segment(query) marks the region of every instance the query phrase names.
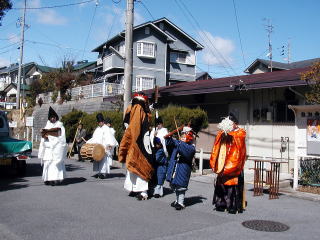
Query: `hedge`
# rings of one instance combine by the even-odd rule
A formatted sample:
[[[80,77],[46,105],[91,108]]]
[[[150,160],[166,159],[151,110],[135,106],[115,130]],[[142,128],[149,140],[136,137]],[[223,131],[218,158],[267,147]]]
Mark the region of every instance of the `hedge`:
[[[73,110],[67,114],[62,117],[62,121],[66,129],[66,137],[68,142],[72,142],[76,132],[77,125],[80,119],[83,124],[83,126],[86,130],[88,135],[87,138],[90,138],[95,128],[97,127],[96,116],[98,113],[102,113],[104,117],[109,117],[112,121],[112,126],[116,132],[116,140],[120,143],[122,137],[124,132],[123,127],[123,113],[118,111],[101,111],[90,114],[77,110]],[[159,110],[159,115],[163,119],[164,125],[169,131],[176,129],[176,127],[174,119],[175,119],[178,127],[184,124],[188,124],[191,118],[192,119],[191,123],[198,125],[197,131],[208,126],[208,120],[207,113],[203,110],[199,108],[192,109],[184,107],[172,105],[170,105],[165,108]],[[153,112],[151,126],[154,126],[155,120],[155,112]]]
[[[65,129],[66,134],[66,138],[67,142],[69,142],[73,141],[76,131],[78,124],[81,119],[82,121],[84,117],[88,115],[87,113],[77,110],[73,109],[72,111],[67,114],[62,116],[61,121],[63,122]]]
[[[196,128],[196,132],[197,132],[202,129],[208,127],[208,117],[206,112],[198,107],[199,108],[190,109],[190,108],[174,105],[168,105],[167,107],[159,110],[159,115],[162,119],[165,127],[170,131],[171,131],[177,128],[176,127],[175,123],[176,121],[177,127],[179,127],[183,124],[187,125],[191,119],[191,124],[195,126]],[[153,120],[154,118],[154,113],[153,115]],[[154,125],[154,122],[151,124]]]

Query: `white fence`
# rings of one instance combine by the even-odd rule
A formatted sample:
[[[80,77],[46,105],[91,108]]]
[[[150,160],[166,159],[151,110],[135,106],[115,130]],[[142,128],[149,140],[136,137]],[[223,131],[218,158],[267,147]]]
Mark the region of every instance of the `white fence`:
[[[70,89],[71,99],[71,100],[75,100],[92,98],[99,97],[114,96],[118,95],[123,94],[124,90],[124,88],[122,84],[121,84],[102,82],[103,83],[99,83],[78,87],[77,87]],[[41,96],[43,103],[53,103],[52,98],[53,92],[48,92],[50,93],[46,93],[40,94],[38,96],[38,100]],[[59,99],[59,94],[58,97]]]

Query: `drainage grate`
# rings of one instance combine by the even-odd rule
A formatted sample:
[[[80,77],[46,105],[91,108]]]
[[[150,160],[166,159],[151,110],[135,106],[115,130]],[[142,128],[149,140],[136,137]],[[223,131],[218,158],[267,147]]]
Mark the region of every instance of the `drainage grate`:
[[[242,223],[243,226],[247,228],[259,231],[272,232],[280,232],[287,231],[289,228],[289,226],[279,222],[263,220],[249,220],[251,221],[246,221]]]

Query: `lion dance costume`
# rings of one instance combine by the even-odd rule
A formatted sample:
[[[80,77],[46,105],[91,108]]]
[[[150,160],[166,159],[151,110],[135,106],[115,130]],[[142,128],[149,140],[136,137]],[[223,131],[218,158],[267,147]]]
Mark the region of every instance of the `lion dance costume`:
[[[124,122],[126,129],[120,144],[119,153],[119,162],[126,163],[127,173],[124,188],[130,192],[130,196],[137,194],[138,200],[146,200],[148,197],[147,190],[148,192],[148,182],[151,180],[154,170],[151,164],[152,156],[152,151],[151,147],[149,125],[151,115],[148,108],[147,97],[142,93],[134,95],[131,106],[130,105],[126,111]]]
[[[245,140],[246,134],[245,130],[237,127],[238,121],[232,114],[221,122],[218,127],[222,130],[217,133],[210,159],[210,166],[217,175],[213,199],[213,205],[215,205],[215,210],[220,211],[227,211],[233,214],[242,212],[245,206],[245,202],[243,196],[243,189],[244,185],[243,176],[243,170],[246,158],[246,149]]]

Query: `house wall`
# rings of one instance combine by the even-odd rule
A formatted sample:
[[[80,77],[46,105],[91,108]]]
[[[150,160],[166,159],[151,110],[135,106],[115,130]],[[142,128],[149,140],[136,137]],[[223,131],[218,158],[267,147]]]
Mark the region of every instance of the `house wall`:
[[[17,91],[15,88],[11,88],[7,93],[6,96],[8,97],[12,95],[16,95]]]
[[[153,28],[149,27],[151,33],[147,34],[145,32],[145,27],[134,31],[136,32],[133,37],[133,86],[135,86],[136,78],[138,76],[149,76],[155,78],[155,84],[159,86],[166,86],[166,66],[167,50],[167,46],[166,41],[163,35]],[[137,41],[142,41],[151,42],[156,44],[156,56],[153,60],[152,58],[140,57],[137,56]]]
[[[240,126],[246,129],[247,133],[247,153],[250,158],[282,158],[290,163],[282,165],[282,172],[288,172],[293,166],[295,138],[294,115],[292,121],[277,121],[276,102],[295,102],[302,105],[304,101],[299,95],[294,94],[293,96],[289,94],[287,88],[275,88],[273,89],[265,89],[246,91],[234,91],[219,93],[206,94],[201,97],[196,95],[173,97],[167,97],[171,103],[183,105],[190,107],[200,107],[206,111],[208,115],[210,124],[208,128],[203,130],[198,134],[199,138],[196,145],[197,149],[201,148],[206,152],[210,152],[212,148],[217,131],[217,125],[221,120],[221,118],[227,116],[229,112],[233,112],[239,120]],[[271,119],[269,121],[266,115],[259,118],[254,117],[254,110],[260,110],[265,109],[270,112]],[[290,139],[284,152],[280,152],[281,144],[281,138],[286,139]],[[303,87],[295,87],[296,91],[303,93],[306,89]],[[288,111],[287,117],[289,118],[293,112],[286,106],[285,111]],[[250,161],[247,167],[252,167]]]
[[[182,81],[194,81],[196,76],[195,67],[195,65],[185,64],[173,63],[169,63],[169,75],[168,77],[172,79],[178,79]],[[168,44],[171,49],[178,49],[187,51],[189,54],[194,55],[196,54],[194,50],[195,46],[190,40],[186,39],[186,37],[174,28],[168,24],[164,24],[164,31],[169,33],[171,35],[178,40]],[[170,61],[169,56],[168,57],[168,61]]]

